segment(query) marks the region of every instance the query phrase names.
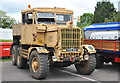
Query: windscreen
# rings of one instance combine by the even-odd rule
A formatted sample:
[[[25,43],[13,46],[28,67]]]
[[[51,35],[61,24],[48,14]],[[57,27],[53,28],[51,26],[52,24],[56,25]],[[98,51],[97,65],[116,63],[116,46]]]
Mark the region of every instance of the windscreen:
[[[55,17],[54,13],[49,13],[39,12],[38,14],[38,18],[54,18]]]
[[[59,22],[67,22],[72,20],[72,19],[71,15],[58,14],[56,14],[56,21]]]
[[[49,24],[55,24],[55,17],[54,13],[47,13],[43,12],[38,12],[37,15],[38,20],[37,18],[38,24],[42,23]]]
[[[56,21],[56,24],[61,25],[65,25],[66,23],[67,22],[72,20],[72,16],[70,15],[58,14],[52,13],[38,12],[37,15],[38,20],[37,20],[39,24],[42,23],[51,24],[55,24]]]

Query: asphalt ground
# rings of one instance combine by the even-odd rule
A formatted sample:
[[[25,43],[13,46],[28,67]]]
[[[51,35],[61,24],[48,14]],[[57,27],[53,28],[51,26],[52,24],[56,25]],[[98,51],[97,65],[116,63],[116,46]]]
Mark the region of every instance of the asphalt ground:
[[[0,66],[1,68],[0,69],[2,69],[2,81],[73,81],[86,82],[84,81],[93,82],[105,82],[109,81],[115,83],[117,80],[118,82],[120,78],[118,77],[120,77],[118,71],[119,73],[119,68],[117,67],[112,66],[112,64],[111,63],[107,64],[105,64],[103,68],[99,69],[95,69],[95,71],[90,75],[82,75],[78,74],[78,73],[75,68],[74,65],[68,66],[70,67],[62,68],[51,68],[49,71],[47,78],[43,80],[37,80],[31,77],[29,69],[29,67],[25,69],[19,69],[15,66],[13,66],[11,61],[5,61],[7,62],[0,62],[1,63],[2,63],[2,66]]]

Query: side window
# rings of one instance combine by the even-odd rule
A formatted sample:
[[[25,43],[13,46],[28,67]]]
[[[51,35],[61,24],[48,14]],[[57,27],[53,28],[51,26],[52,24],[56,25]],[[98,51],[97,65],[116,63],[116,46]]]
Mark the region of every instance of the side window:
[[[22,24],[25,24],[25,14],[22,14]]]
[[[61,22],[67,22],[72,20],[72,16],[70,15],[58,14],[56,14],[56,21]]]
[[[27,24],[32,24],[32,19],[33,21],[32,17],[32,13],[28,13],[27,16]]]
[[[24,23],[28,24],[32,24],[32,13],[28,13],[26,14],[22,14],[22,24],[26,24]]]

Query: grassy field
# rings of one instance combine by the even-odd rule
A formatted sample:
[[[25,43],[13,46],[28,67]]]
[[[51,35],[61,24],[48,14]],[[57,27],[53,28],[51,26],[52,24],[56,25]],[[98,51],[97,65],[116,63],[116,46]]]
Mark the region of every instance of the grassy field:
[[[1,58],[0,56],[0,62],[3,61],[1,62],[7,61],[11,61],[12,60],[11,57],[3,57]]]
[[[0,59],[0,62],[9,61],[13,60],[11,59]]]
[[[0,42],[12,42],[14,40],[0,40]]]

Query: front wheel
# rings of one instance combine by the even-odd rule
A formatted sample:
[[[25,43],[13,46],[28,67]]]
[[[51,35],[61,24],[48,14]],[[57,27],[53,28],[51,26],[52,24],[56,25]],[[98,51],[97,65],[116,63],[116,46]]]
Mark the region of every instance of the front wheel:
[[[36,51],[33,51],[30,56],[30,58],[29,65],[31,74],[33,78],[38,79],[45,79],[49,70],[49,66],[48,55],[46,54],[40,54]]]
[[[94,71],[96,63],[96,59],[94,54],[91,54],[88,61],[82,62],[78,64],[75,64],[75,67],[78,72],[79,73],[84,75],[88,75],[92,73]]]

